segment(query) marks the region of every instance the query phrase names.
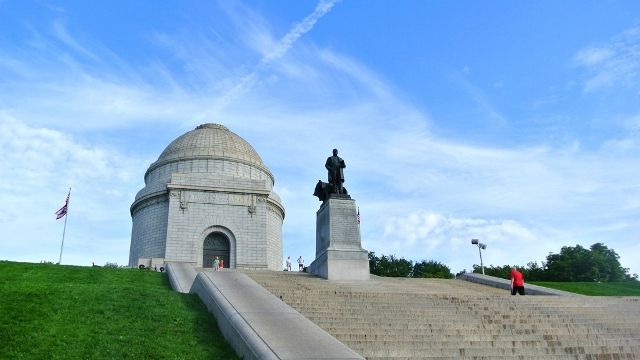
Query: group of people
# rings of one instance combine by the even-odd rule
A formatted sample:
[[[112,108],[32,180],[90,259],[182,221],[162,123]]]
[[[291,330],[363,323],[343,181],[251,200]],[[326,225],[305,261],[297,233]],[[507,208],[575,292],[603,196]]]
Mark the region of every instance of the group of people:
[[[218,271],[223,268],[224,268],[224,261],[223,259],[219,259],[219,257],[216,257],[213,261],[213,267],[214,271]]]
[[[292,265],[291,258],[287,256],[285,271],[292,271]],[[297,271],[303,271],[304,269],[304,260],[302,256],[300,256],[297,261],[299,266],[299,270]]]

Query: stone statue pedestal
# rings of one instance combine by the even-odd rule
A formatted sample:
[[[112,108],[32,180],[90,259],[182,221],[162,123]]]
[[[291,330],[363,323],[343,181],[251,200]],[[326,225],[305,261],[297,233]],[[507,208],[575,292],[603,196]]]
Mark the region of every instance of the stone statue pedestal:
[[[331,280],[369,280],[369,270],[368,251],[362,248],[355,201],[347,195],[338,195],[332,194],[322,205],[317,212],[316,233],[316,258],[308,268],[309,273]]]

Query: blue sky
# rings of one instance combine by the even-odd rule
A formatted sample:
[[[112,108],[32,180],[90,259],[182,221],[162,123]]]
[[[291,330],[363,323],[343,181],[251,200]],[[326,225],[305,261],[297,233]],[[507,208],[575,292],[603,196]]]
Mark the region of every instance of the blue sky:
[[[173,139],[205,122],[222,123],[251,143],[272,171],[287,212],[284,224],[284,256],[313,258],[315,246],[315,213],[320,203],[311,195],[315,183],[326,175],[322,164],[335,146],[347,163],[345,184],[360,208],[363,247],[376,253],[444,262],[456,273],[480,262],[470,239],[478,238],[489,245],[484,255],[485,264],[501,265],[543,261],[549,252],[558,253],[561,246],[602,242],[619,253],[622,265],[640,274],[640,3],[634,1],[532,1],[528,2],[426,1],[105,1],[101,2],[0,0],[0,149],[5,159],[0,164],[0,226],[0,259],[23,261],[58,261],[63,223],[52,214],[61,206],[69,186],[73,186],[63,263],[85,265],[109,262],[127,264],[131,226],[129,208],[149,166]]]

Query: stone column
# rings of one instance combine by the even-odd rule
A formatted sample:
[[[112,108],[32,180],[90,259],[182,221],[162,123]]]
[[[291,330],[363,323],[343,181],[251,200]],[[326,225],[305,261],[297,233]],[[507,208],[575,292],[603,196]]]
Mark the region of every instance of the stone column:
[[[348,196],[333,196],[323,203],[317,213],[316,232],[316,258],[308,268],[309,272],[330,280],[369,280],[369,272],[368,252],[362,248],[355,201]]]

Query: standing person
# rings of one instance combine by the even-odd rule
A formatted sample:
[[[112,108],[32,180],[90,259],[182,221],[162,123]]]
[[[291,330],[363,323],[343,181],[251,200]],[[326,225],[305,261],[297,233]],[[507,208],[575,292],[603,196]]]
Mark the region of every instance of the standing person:
[[[326,161],[325,166],[328,172],[328,181],[333,187],[332,193],[339,194],[343,194],[344,192],[343,186],[344,180],[344,175],[343,170],[346,166],[344,160],[338,156],[338,150],[333,148],[332,152],[333,156],[328,157]]]
[[[218,271],[219,269],[220,261],[218,257],[216,257],[213,263],[213,265],[214,271]]]
[[[511,280],[511,295],[515,295],[517,293],[520,295],[525,295],[524,283],[524,279],[522,273],[519,272],[516,267],[512,267],[510,276]]]
[[[222,259],[220,259],[219,268],[222,269],[224,268],[224,260]]]
[[[300,256],[297,261],[299,265],[299,271],[303,271],[304,267],[304,261],[302,257],[303,256]]]
[[[290,257],[291,256],[287,257],[286,264],[286,271],[291,271],[291,264],[292,266]]]

